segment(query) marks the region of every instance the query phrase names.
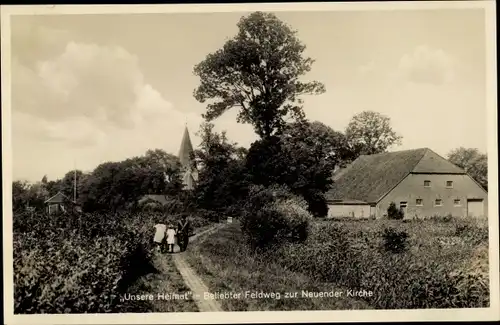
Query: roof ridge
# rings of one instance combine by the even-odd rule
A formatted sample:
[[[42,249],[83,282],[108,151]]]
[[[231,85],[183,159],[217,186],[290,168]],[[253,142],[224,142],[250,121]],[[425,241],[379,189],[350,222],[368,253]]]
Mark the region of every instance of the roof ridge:
[[[431,150],[434,154],[450,163],[461,170],[463,173],[467,173],[464,168],[460,167],[453,163],[448,159],[435,152]]]
[[[425,156],[426,154],[430,149],[428,148],[421,148],[423,149],[423,153],[419,160],[418,160],[410,170],[408,173],[405,177],[412,173],[414,170],[419,164]]]
[[[49,201],[55,197],[60,194],[61,195],[64,197],[62,198],[69,199],[64,193],[61,192],[63,191],[58,191],[58,192],[44,201],[44,203],[48,202]]]
[[[406,152],[413,152],[421,150],[430,150],[430,149],[426,147],[421,147],[423,148],[408,149],[395,151],[387,152],[383,152],[375,154],[363,155],[358,156],[360,157],[365,156],[365,157],[378,156],[385,155],[396,154]]]
[[[394,186],[381,196],[378,198],[377,202],[379,202],[395,188],[405,179],[412,173],[416,166],[418,166],[418,165],[430,148],[420,148],[419,149],[415,149],[412,151],[415,151],[422,150],[423,152],[422,156],[418,160],[414,165],[413,167],[409,169],[409,170]]]
[[[429,148],[425,148],[425,151],[418,163],[413,166],[412,171],[412,172],[417,173],[419,173],[419,171],[415,172],[415,169],[420,165],[424,158],[430,154],[436,157],[440,160],[453,167],[453,168],[459,170],[451,173],[457,173],[464,174],[466,173],[464,169],[456,165],[436,152]],[[446,172],[449,173],[451,172]]]

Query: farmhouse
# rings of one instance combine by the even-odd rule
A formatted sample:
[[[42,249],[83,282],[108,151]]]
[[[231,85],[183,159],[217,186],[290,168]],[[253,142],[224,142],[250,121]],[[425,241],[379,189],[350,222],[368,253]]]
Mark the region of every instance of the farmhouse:
[[[440,215],[487,217],[487,192],[463,170],[427,148],[416,149],[371,155],[364,155],[355,160],[351,165],[337,172],[333,177],[334,183],[331,190],[326,193],[329,208],[328,217],[381,218],[387,216],[387,209],[392,201],[404,212],[405,218],[417,218]]]
[[[74,209],[79,212],[80,208],[76,203],[72,201],[66,196],[62,192],[58,192],[58,193],[51,197],[45,201],[46,212],[49,214],[53,214],[64,213],[71,211],[70,210]]]

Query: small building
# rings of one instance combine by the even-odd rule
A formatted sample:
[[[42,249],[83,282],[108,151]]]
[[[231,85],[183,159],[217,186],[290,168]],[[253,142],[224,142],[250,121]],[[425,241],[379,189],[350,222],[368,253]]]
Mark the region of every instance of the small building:
[[[417,218],[433,216],[456,216],[487,217],[488,213],[487,205],[488,195],[486,191],[462,169],[427,148],[416,149],[371,155],[362,155],[351,164],[334,175],[332,188],[326,195],[329,208],[328,217],[381,218],[387,215],[387,210],[391,202],[395,203],[398,208],[404,212],[405,218]]]
[[[138,200],[138,205],[142,207],[161,207],[167,205],[170,201],[170,200],[167,195],[163,195],[147,194],[149,195],[145,195]]]
[[[62,192],[58,192],[58,193],[48,199],[44,202],[47,214],[65,213],[74,211],[81,212],[80,207],[76,203],[72,201],[66,196]]]

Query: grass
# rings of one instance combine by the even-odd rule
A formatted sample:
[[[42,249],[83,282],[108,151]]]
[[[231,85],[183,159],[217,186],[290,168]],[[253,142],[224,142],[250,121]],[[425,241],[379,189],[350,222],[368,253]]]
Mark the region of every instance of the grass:
[[[285,244],[259,256],[249,251],[237,224],[231,224],[190,248],[188,258],[191,265],[213,291],[243,292],[248,291],[281,292],[282,299],[242,299],[221,301],[223,308],[230,311],[253,310],[384,309],[448,308],[487,307],[489,303],[488,234],[486,225],[477,222],[455,219],[448,221],[436,219],[411,221],[369,220],[316,221],[312,224],[310,236],[305,244]],[[283,299],[284,292],[298,292],[302,290],[323,291],[332,290],[365,290],[374,292],[372,297],[357,298]],[[408,233],[407,250],[401,253],[392,253],[384,250],[383,231],[389,228]]]
[[[320,310],[343,309],[363,309],[369,306],[364,301],[346,297],[313,299],[309,298],[302,298],[302,290],[313,292],[320,292],[334,290],[340,291],[347,288],[341,288],[331,283],[320,283],[312,280],[306,275],[291,271],[272,261],[255,255],[250,252],[242,238],[238,224],[231,224],[224,227],[217,232],[192,244],[188,250],[186,258],[190,265],[202,278],[212,292],[242,294],[242,299],[229,299],[219,300],[224,311],[256,311],[279,310]],[[279,293],[281,299],[269,298],[243,299],[246,291],[252,292]],[[297,298],[285,298],[286,293],[295,294],[297,291]]]

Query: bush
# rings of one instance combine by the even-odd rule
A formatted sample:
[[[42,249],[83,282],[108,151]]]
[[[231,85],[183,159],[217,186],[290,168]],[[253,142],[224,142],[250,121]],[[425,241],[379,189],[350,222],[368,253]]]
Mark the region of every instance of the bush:
[[[307,202],[296,197],[287,192],[286,188],[273,186],[267,189],[261,186],[257,186],[250,189],[250,197],[245,207],[241,222],[241,229],[253,249],[262,249],[279,244],[286,240],[295,241],[303,241],[307,238],[309,221],[312,217],[307,210]]]
[[[323,193],[322,193],[318,191],[313,191],[309,193],[307,193],[305,198],[308,204],[308,211],[316,218],[323,218],[327,216],[328,212],[328,205]]]
[[[387,210],[387,215],[389,219],[400,220],[404,218],[404,214],[402,210],[397,209],[396,204],[393,202],[391,202]]]
[[[285,233],[290,235],[290,239],[293,241],[302,242],[306,240],[308,236],[309,230],[309,223],[312,217],[303,204],[295,199],[289,198],[291,199],[285,199],[279,200],[275,202],[275,207],[280,214],[284,216],[285,222]]]
[[[191,215],[190,220],[192,228],[200,228],[208,225],[212,223],[211,222],[208,218],[206,218],[197,214],[193,214],[195,215]]]
[[[482,227],[472,220],[462,219],[455,219],[454,224],[455,228],[454,235],[462,238],[466,240],[471,244],[477,244],[484,243],[488,242],[488,227]]]
[[[196,211],[196,214],[199,218],[207,220],[207,222],[214,222],[216,223],[220,221],[221,217],[221,213],[216,211],[201,209],[200,209]]]
[[[408,244],[408,233],[405,231],[398,231],[392,228],[386,228],[382,234],[384,241],[384,249],[389,252],[396,253],[400,253],[404,252],[407,248]]]

